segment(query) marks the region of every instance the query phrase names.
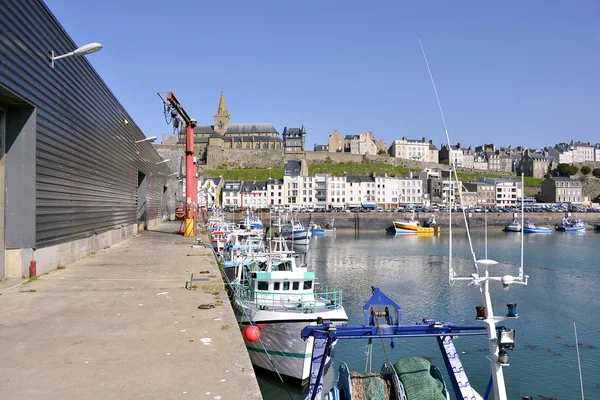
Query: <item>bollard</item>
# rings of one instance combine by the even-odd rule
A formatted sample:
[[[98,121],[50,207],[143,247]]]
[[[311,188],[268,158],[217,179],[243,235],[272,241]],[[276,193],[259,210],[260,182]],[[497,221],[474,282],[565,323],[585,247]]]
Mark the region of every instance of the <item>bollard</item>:
[[[36,261],[32,260],[30,263],[29,270],[29,277],[31,278],[37,276],[36,267]]]

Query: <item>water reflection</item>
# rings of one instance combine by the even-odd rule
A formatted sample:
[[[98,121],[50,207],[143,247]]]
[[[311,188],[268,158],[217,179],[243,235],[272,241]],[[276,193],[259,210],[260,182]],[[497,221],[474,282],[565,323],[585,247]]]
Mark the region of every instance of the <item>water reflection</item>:
[[[600,246],[600,235],[588,232],[581,234],[524,235],[524,256],[525,272],[531,277],[529,286],[517,286],[505,291],[497,286],[491,286],[496,315],[505,313],[507,303],[518,303],[520,318],[502,323],[517,330],[517,343],[514,352],[510,353],[510,367],[504,369],[510,398],[520,398],[524,395],[535,397],[575,398],[574,393],[580,393],[573,333],[573,321],[577,322],[584,384],[589,398],[600,398],[600,387],[596,381],[600,373],[600,366],[596,361],[599,355],[600,342],[594,317],[600,308],[600,276],[596,259]],[[462,283],[448,284],[448,233],[443,231],[440,236],[388,235],[383,232],[362,231],[358,237],[351,231],[338,230],[337,236],[314,237],[305,258],[310,270],[314,270],[321,283],[340,287],[344,292],[344,306],[352,324],[362,324],[362,307],[371,295],[371,286],[378,286],[402,307],[403,322],[419,321],[424,317],[464,324],[475,324],[475,306],[481,303],[479,290]],[[484,231],[472,231],[473,247],[477,259],[490,258],[501,262],[495,269],[497,274],[516,273],[515,269],[521,262],[521,234],[494,230],[487,233],[487,250]],[[455,342],[472,384],[483,394],[490,377],[486,343],[483,337],[462,337]],[[433,364],[444,367],[434,339],[395,339],[395,350],[390,349],[389,340],[384,342],[392,362],[408,356],[429,357]],[[328,371],[333,380],[340,361],[346,362],[353,371],[364,372],[365,360],[365,342],[358,340],[347,340],[338,342],[333,367]],[[466,276],[473,272],[473,255],[464,231],[455,231],[453,238],[453,260],[456,272]],[[373,353],[373,369],[378,370],[386,357],[379,342]],[[271,395],[269,390],[263,390],[264,399],[286,398],[288,393]],[[263,378],[259,378],[263,389]]]

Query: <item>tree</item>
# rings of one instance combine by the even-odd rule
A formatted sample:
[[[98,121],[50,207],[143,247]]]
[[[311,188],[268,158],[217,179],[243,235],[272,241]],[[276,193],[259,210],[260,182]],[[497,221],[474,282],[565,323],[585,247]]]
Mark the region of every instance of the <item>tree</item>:
[[[385,155],[387,154],[386,150],[382,149],[379,149],[377,154],[380,155]]]
[[[595,168],[592,172],[592,173],[595,177],[600,178],[600,168]]]
[[[574,175],[579,171],[579,167],[570,164],[562,163],[557,165],[557,169],[560,175],[560,176],[564,176],[568,177]]]
[[[591,172],[591,168],[588,166],[582,166],[580,171],[583,175],[587,175]]]

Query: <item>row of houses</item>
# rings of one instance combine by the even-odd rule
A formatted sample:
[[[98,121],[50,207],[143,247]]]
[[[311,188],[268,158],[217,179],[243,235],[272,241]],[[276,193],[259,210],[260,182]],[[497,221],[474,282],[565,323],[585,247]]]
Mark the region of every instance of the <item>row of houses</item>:
[[[546,147],[542,149],[528,149],[521,147],[504,147],[498,148],[493,144],[485,144],[475,148],[462,146],[460,142],[455,145],[442,144],[439,150],[432,141],[425,138],[419,139],[411,139],[404,137],[399,140],[394,140],[386,151],[391,157],[408,160],[428,163],[453,164],[462,168],[500,172],[519,175],[523,173],[527,176],[543,178],[560,163],[573,163],[600,162],[600,144],[595,144],[572,141],[568,143],[560,143],[552,147]],[[342,137],[337,130],[329,137],[328,145],[315,145],[314,151],[341,152],[356,154],[380,154],[385,145],[382,140],[375,140],[371,132],[358,135],[347,135]]]
[[[318,174],[309,177],[305,161],[292,160],[285,163],[283,179],[270,179],[266,181],[254,181],[226,180],[210,177],[201,178],[199,184],[199,200],[201,205],[231,208],[257,208],[284,207],[335,209],[370,208],[392,209],[401,206],[420,205],[429,206],[433,205],[446,206],[452,201],[456,203],[462,198],[461,204],[470,207],[516,207],[523,195],[522,182],[515,177],[493,178],[482,177],[477,181],[457,184],[449,179],[449,169],[427,168],[419,172],[408,172],[400,177],[370,175],[366,176],[348,175],[338,177],[327,174]],[[543,181],[540,201],[548,203],[560,202],[580,203],[587,200],[582,195],[581,182],[563,177],[550,177]]]

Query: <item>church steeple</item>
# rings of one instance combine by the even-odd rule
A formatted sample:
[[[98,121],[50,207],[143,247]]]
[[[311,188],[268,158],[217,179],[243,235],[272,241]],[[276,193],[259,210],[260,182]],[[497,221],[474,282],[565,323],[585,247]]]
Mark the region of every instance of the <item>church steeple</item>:
[[[222,91],[221,90],[219,105],[217,113],[217,115],[220,115],[229,116],[229,113],[225,105],[224,99],[224,95]]]
[[[214,115],[214,130],[221,134],[225,134],[225,133],[230,122],[230,115],[225,105],[223,92],[221,92],[218,110],[217,109],[217,114]]]

